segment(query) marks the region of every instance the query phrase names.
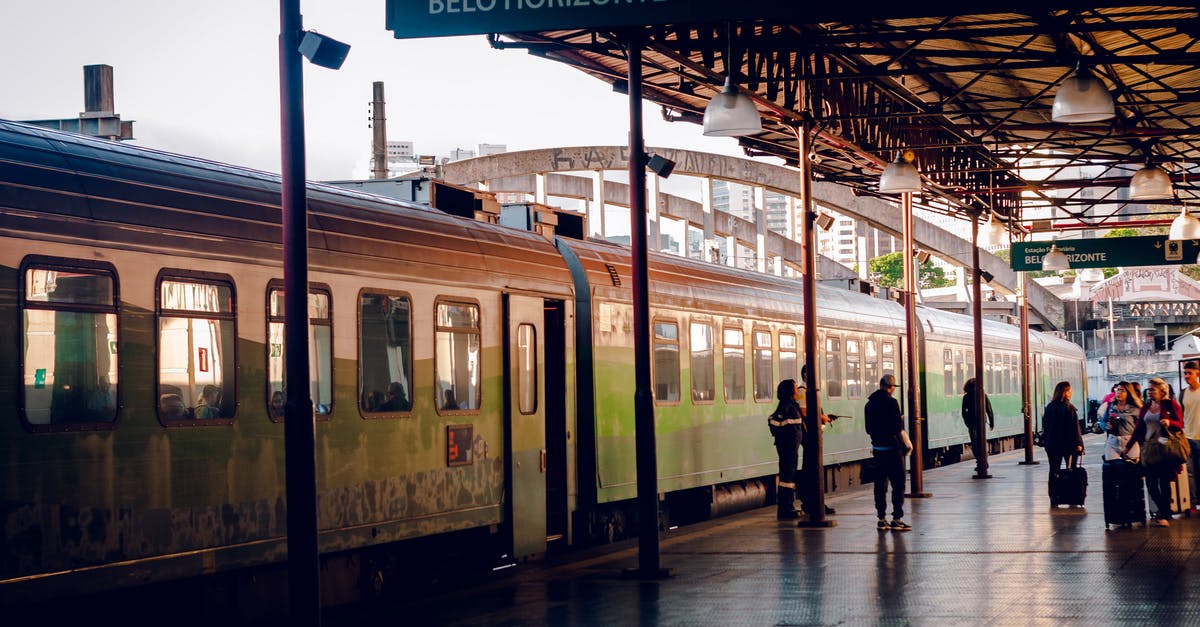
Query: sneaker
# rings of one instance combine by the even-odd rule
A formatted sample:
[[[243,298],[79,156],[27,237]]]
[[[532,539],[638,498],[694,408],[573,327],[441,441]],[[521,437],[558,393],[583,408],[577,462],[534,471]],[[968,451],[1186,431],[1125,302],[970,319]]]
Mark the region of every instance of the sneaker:
[[[890,523],[890,528],[894,531],[910,531],[913,527],[905,522],[901,519],[894,519]]]
[[[1161,527],[1169,527],[1169,520],[1162,518],[1156,518],[1154,521],[1154,525]]]
[[[877,529],[880,531],[887,531],[891,529],[890,523],[884,518],[879,518],[877,522]]]

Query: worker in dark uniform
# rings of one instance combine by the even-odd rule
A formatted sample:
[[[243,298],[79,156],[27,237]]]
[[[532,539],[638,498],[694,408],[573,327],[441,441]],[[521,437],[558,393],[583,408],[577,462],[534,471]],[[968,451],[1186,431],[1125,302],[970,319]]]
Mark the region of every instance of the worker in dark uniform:
[[[798,518],[798,513],[794,507],[799,460],[799,447],[802,441],[803,427],[803,406],[798,403],[803,399],[801,389],[794,379],[785,379],[778,384],[777,389],[778,406],[768,419],[769,428],[772,435],[779,460],[779,472],[777,478],[777,520],[793,520]]]
[[[802,510],[811,516],[818,500],[817,485],[822,468],[823,461],[811,455],[800,471],[798,481],[798,496],[801,502]],[[798,387],[799,392],[797,400],[802,416],[806,415],[807,409],[806,400],[807,364],[801,368],[802,383]],[[817,449],[817,443],[820,436],[820,430],[811,430],[805,429],[803,433],[802,444],[806,451]],[[831,417],[820,411],[818,400],[818,422],[821,430],[832,421]],[[825,509],[825,516],[836,514],[836,510],[826,504]]]
[[[980,453],[987,440],[981,437],[979,419],[976,412],[976,394],[978,387],[976,378],[969,378],[964,385],[961,407],[961,412],[964,423],[968,430],[973,454],[978,461],[981,457]],[[994,429],[994,414],[990,400],[984,391],[984,401],[986,417],[989,430]],[[980,464],[977,460],[977,469]]]
[[[865,428],[871,439],[873,462],[875,466],[874,495],[878,519],[877,528],[881,531],[908,531],[913,528],[903,520],[903,509],[905,476],[904,459],[911,450],[911,444],[904,434],[902,414],[898,402],[893,396],[896,385],[895,377],[889,373],[880,380],[879,389],[870,395],[865,407]],[[889,483],[892,490],[892,521],[886,520],[887,492]]]

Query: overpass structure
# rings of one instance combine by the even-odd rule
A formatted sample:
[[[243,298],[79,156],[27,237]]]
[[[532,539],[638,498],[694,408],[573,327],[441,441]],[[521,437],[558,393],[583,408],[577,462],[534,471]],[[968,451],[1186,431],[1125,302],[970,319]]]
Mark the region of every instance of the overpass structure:
[[[791,168],[734,157],[672,148],[651,148],[647,151],[675,162],[674,173],[710,180],[719,179],[755,187],[759,219],[753,222],[712,209],[711,185],[702,186],[701,203],[660,192],[660,177],[649,173],[648,234],[651,241],[658,241],[660,216],[682,221],[702,229],[706,238],[718,233],[755,250],[759,271],[766,271],[766,257],[777,257],[782,261],[774,267],[802,268],[802,248],[795,239],[768,230],[763,215],[762,189],[777,192],[793,199],[801,197],[799,172]],[[628,169],[628,146],[596,146],[551,148],[512,152],[447,163],[442,168],[441,177],[449,183],[500,192],[532,193],[538,203],[552,196],[581,199],[588,203],[588,213],[603,221],[603,205],[628,206],[629,196],[627,185],[604,180],[603,171]],[[897,205],[872,197],[856,195],[850,187],[819,181],[813,184],[814,201],[819,205],[867,223],[898,238],[902,228],[902,213]],[[926,221],[914,219],[913,240],[918,246],[959,267],[971,268],[972,243]],[[1064,316],[1062,301],[1037,283],[1025,282],[1032,323],[1046,329],[1062,329]],[[980,250],[980,268],[994,277],[989,284],[1000,292],[1015,293],[1019,277],[1002,258]],[[828,261],[818,265],[819,278],[844,278]],[[794,211],[789,213],[788,234],[795,236]],[[591,179],[564,173],[588,172]]]

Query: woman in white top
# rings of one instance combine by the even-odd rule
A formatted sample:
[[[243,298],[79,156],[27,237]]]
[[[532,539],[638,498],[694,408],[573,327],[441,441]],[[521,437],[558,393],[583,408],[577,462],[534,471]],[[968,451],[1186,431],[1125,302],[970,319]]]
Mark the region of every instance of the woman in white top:
[[[1142,404],[1140,399],[1134,392],[1131,385],[1123,381],[1117,384],[1113,399],[1105,407],[1101,417],[1107,435],[1104,456],[1105,460],[1120,460],[1125,447],[1129,445],[1129,458],[1140,458],[1140,448],[1138,443],[1129,444],[1130,437],[1135,429]]]

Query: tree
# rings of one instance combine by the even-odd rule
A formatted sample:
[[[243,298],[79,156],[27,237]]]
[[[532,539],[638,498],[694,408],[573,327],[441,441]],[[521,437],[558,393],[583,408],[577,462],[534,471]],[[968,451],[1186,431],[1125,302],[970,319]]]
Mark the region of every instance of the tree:
[[[897,251],[869,260],[869,271],[876,279],[879,285],[887,287],[900,287],[903,279],[903,252]],[[943,269],[935,266],[930,262],[926,262],[919,267],[919,284],[921,288],[945,287],[953,284],[953,279],[946,277]]]

